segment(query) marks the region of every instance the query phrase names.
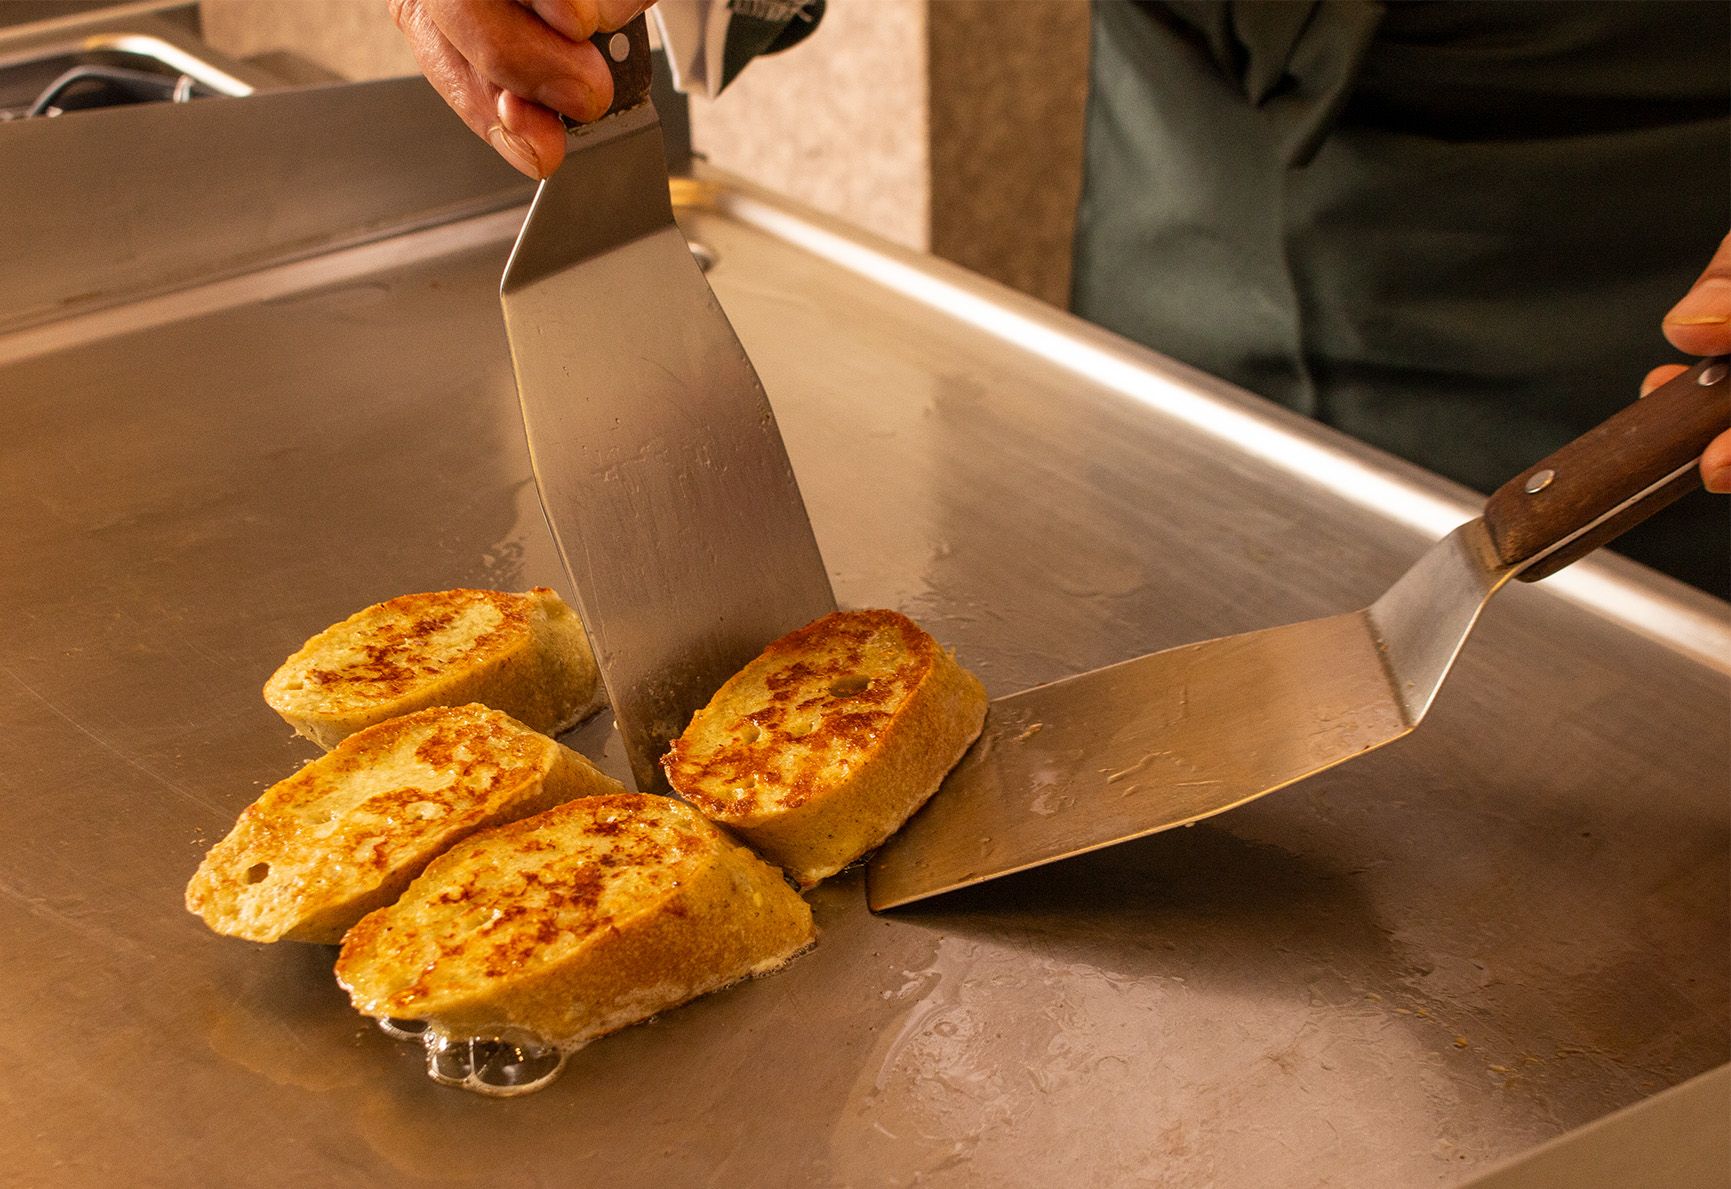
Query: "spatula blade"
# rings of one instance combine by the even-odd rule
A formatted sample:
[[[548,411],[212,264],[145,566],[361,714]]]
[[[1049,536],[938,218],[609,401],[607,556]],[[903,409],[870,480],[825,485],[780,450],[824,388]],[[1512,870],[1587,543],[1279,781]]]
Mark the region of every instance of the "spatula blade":
[[[926,806],[874,856],[867,870],[870,907],[882,909],[1211,816],[1397,738],[1411,729],[1365,611],[1170,649],[995,700],[981,739]]]
[[[1543,576],[1596,548],[1701,483],[1699,464],[1710,443],[1731,426],[1731,372],[1724,357],[1704,359],[1515,478],[1492,495],[1483,517],[1464,523],[1430,548],[1394,585],[1364,611],[1179,647],[994,701],[983,736],[926,806],[875,855],[868,869],[868,898],[874,910],[887,908],[1220,813],[1402,736],[1423,718],[1489,597],[1513,577]]]
[[[646,104],[570,134],[565,164],[541,185],[503,277],[501,297],[536,483],[603,676],[639,789],[666,791],[657,761],[697,708],[770,641],[835,609],[833,594],[777,425],[762,385],[673,219],[661,132],[652,104]]]

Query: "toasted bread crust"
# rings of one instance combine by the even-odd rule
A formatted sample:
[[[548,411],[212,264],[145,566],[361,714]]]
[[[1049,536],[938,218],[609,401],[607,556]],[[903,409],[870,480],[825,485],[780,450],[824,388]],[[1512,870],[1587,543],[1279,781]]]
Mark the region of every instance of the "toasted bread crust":
[[[452,1037],[535,1038],[567,1045],[598,1036],[746,976],[771,970],[809,943],[813,935],[810,909],[773,869],[687,806],[667,798],[624,792],[569,802],[532,818],[476,835],[433,862],[395,905],[369,914],[346,935],[335,972],[360,1012],[378,1017],[430,1020]]]
[[[554,736],[605,705],[605,696],[583,627],[576,613],[550,589],[542,587],[524,594],[464,589],[403,596],[373,605],[311,638],[273,674],[264,687],[264,698],[297,732],[328,749],[359,729],[423,708],[479,702],[509,714],[533,729]]]
[[[837,612],[776,641],[721,688],[674,743],[663,764],[673,790],[711,819],[726,824],[805,887],[825,878],[887,838],[931,795],[982,729],[987,701],[982,684],[911,620],[891,610]]]
[[[430,708],[368,728],[270,789],[242,813],[231,833],[212,847],[186,889],[186,905],[218,932],[261,942],[292,940],[333,944],[366,913],[394,901],[435,856],[477,831],[525,817],[578,797],[622,790],[579,755],[497,711],[473,704],[454,708]]]

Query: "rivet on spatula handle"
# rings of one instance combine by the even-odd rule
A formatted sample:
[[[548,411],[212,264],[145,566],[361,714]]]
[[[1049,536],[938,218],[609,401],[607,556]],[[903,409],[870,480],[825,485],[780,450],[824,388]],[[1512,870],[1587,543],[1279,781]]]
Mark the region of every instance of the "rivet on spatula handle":
[[[1529,582],[1548,576],[1607,542],[1700,485],[1698,462],[1708,442],[1731,426],[1731,389],[1724,357],[1706,359],[1507,482],[1486,502],[1484,520],[1502,562],[1513,565],[1537,558],[1518,577]]]
[[[600,52],[612,75],[614,91],[613,100],[603,117],[635,107],[647,100],[651,90],[653,70],[646,15],[640,14],[617,31],[599,31],[589,39]],[[561,119],[569,131],[583,126],[562,114]]]

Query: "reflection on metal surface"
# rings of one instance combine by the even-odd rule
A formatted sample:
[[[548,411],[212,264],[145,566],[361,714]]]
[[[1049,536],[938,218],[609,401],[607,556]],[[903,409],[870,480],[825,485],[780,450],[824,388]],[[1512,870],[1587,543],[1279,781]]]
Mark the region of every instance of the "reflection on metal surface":
[[[1270,416],[1273,407],[1252,410],[1240,402],[1209,398],[1225,385],[1103,332],[1091,333],[1072,319],[1059,320],[1036,302],[989,290],[990,282],[957,269],[954,278],[941,265],[921,267],[879,248],[744,194],[727,194],[721,203],[727,212],[889,288],[1147,406],[1151,410],[1230,444],[1232,448],[1359,504],[1377,507],[1393,520],[1439,538],[1476,513],[1472,506],[1421,491],[1336,446],[1322,435],[1300,433]]]
[[[135,333],[252,304],[278,300],[324,287],[352,282],[391,268],[407,267],[457,252],[509,242],[521,226],[524,208],[516,208],[411,232],[320,255],[0,335],[0,366],[57,351],[76,349],[108,338]]]
[[[670,199],[675,208],[714,208],[721,190],[714,184],[700,179],[683,176],[671,176],[669,180]]]
[[[1629,569],[1626,564],[1613,566],[1602,559],[1585,559],[1542,581],[1544,585],[1558,595],[1608,618],[1720,672],[1731,673],[1731,621],[1719,600],[1687,590],[1680,584],[1656,583],[1650,572]]]
[[[1084,328],[1029,299],[942,262],[914,263],[897,249],[841,233],[813,217],[788,210],[747,192],[732,192],[719,199],[727,213],[815,253],[855,273],[1134,400],[1160,414],[1220,440],[1225,447],[1437,539],[1478,514],[1475,503],[1425,490],[1405,479],[1391,460],[1366,460],[1367,450],[1342,447],[1339,436],[1322,433],[1272,406],[1248,407],[1228,386],[1114,336]],[[1677,583],[1661,597],[1622,577],[1622,566],[1598,560],[1578,563],[1544,581],[1553,592],[1726,672],[1731,672],[1731,614],[1716,600],[1694,598]]]
[[[930,962],[900,972],[901,984],[884,993],[901,1014],[877,1033],[830,1140],[831,1166],[839,1170],[895,1168],[907,1184],[1040,1185],[1034,1166],[1050,1171],[1048,1185],[1282,1186],[1336,1182],[1390,1187],[1418,1182],[1420,1167],[1446,1177],[1455,1154],[1431,1138],[1408,1156],[1372,1154],[1361,1140],[1369,1134],[1424,1134],[1435,1128],[1437,1101],[1455,1093],[1453,1080],[1428,1051],[1434,1042],[1422,1029],[1391,1026],[1374,1001],[1352,995],[1329,972],[1284,968],[1274,955],[1244,966],[1245,985],[1232,987],[1194,978],[1181,955],[1207,943],[1205,922],[1154,908],[1141,959],[1108,952],[1061,958],[970,928],[939,936]],[[1293,1124],[1291,1093],[1304,1097],[1325,1083],[1332,1098],[1327,1124]],[[1268,938],[1295,925],[1302,939],[1304,912],[1348,915],[1351,905],[1306,900],[1269,922]],[[1309,996],[1339,994],[1344,1012],[1330,1037],[1315,1032]],[[1351,1056],[1358,1048],[1379,1048],[1401,1076],[1389,1076]],[[1151,1069],[1162,1069],[1172,1093],[1148,1095]],[[1017,1004],[1039,1004],[1004,1028],[1005,1011]],[[1234,937],[1243,925],[1221,916],[1214,925]],[[1335,1164],[1346,1151],[1356,1155],[1350,1171]],[[1330,1068],[1318,1081],[1296,1071]],[[1105,894],[1122,890],[1107,872]]]

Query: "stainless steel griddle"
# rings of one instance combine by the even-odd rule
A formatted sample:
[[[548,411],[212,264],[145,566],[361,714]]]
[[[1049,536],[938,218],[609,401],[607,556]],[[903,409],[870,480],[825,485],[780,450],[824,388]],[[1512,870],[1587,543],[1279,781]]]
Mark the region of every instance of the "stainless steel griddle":
[[[0,1182],[22,1184],[533,1184],[1385,1186],[1450,1184],[1726,1062],[1731,1050],[1728,608],[1615,558],[1601,557],[1493,604],[1420,734],[1222,818],[874,918],[856,870],[813,893],[823,941],[784,973],[719,993],[588,1047],[548,1092],[503,1103],[430,1083],[416,1048],[391,1041],[348,1009],[323,947],[253,945],[214,936],[180,906],[185,880],[246,803],[313,754],[261,702],[261,681],[305,636],[367,603],[403,592],[470,584],[520,589],[562,577],[531,484],[495,287],[528,192],[415,81],[108,111],[0,128],[0,609],[0,1056]],[[721,177],[682,191],[681,225],[716,258],[709,278],[771,394],[840,601],[912,613],[982,676],[993,696],[1182,642],[1360,607],[1475,505],[1468,493],[956,269],[888,248]],[[604,718],[567,739],[621,776],[625,762]]]

